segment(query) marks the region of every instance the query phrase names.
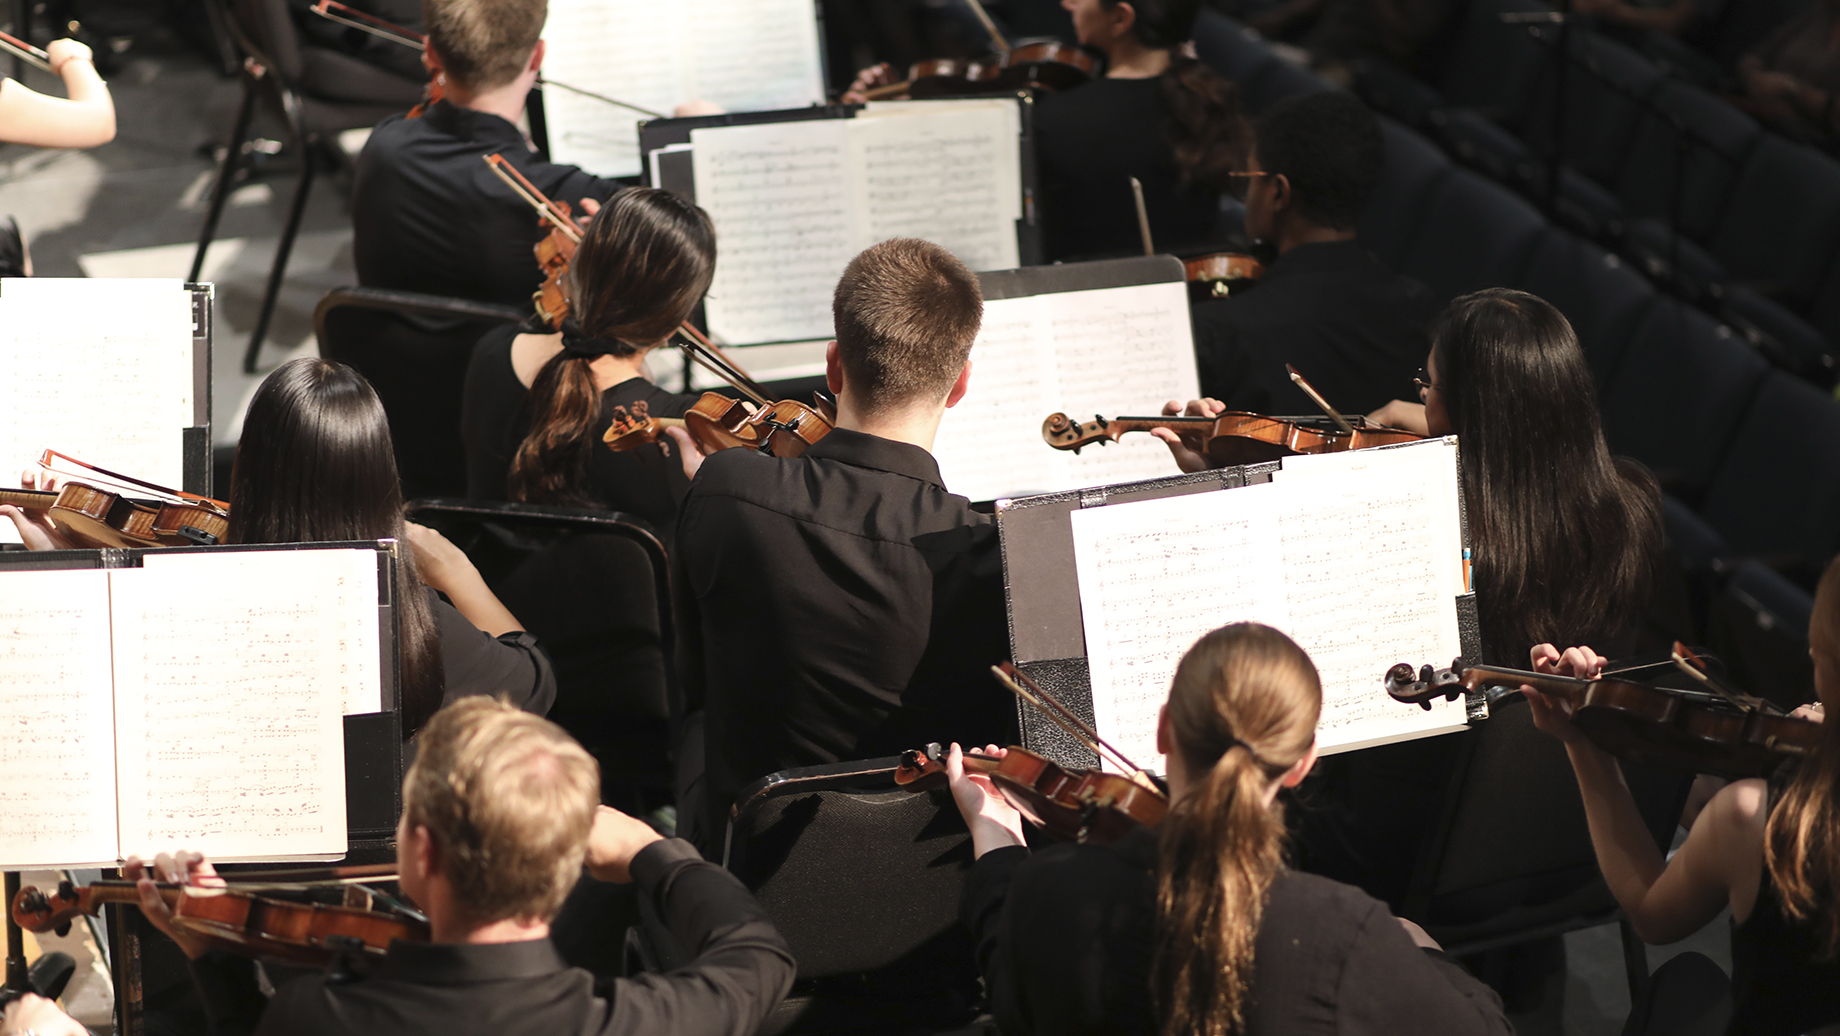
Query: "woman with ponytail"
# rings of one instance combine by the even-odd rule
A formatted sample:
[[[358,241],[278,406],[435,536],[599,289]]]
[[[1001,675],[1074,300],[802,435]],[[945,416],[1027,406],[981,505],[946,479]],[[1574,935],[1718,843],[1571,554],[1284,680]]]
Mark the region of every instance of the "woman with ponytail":
[[[1032,119],[1048,262],[1142,254],[1142,242],[1130,179],[1141,182],[1155,247],[1166,253],[1219,244],[1215,230],[1220,214],[1220,197],[1231,186],[1230,173],[1243,168],[1248,137],[1238,110],[1236,88],[1186,51],[1200,0],[1064,0],[1079,44],[1104,55],[1103,76],[1070,90],[1039,95]],[[864,71],[844,96],[845,103],[864,100],[863,91],[896,80],[895,70],[882,64]]]
[[[993,1014],[1003,1033],[1130,1033],[1193,1036],[1248,1034],[1510,1033],[1498,997],[1441,954],[1420,928],[1393,919],[1384,905],[1349,886],[1289,870],[1284,863],[1284,826],[1275,798],[1280,787],[1295,787],[1313,765],[1322,687],[1310,658],[1282,632],[1245,622],[1208,633],[1181,660],[1159,720],[1158,747],[1165,757],[1171,809],[1158,830],[1144,829],[1111,846],[1060,845],[1032,855],[1024,844],[1019,819],[982,776],[967,776],[956,744],[946,762],[953,794],[970,827],[977,856],[960,912],[974,935]]]
[[[1699,813],[1680,849],[1664,859],[1645,827],[1616,761],[1583,736],[1560,701],[1523,686],[1536,726],[1563,741],[1584,799],[1593,843],[1604,879],[1639,936],[1650,944],[1668,944],[1695,932],[1730,909],[1733,970],[1728,1004],[1706,994],[1718,985],[1714,964],[1697,954],[1683,954],[1658,970],[1625,1032],[1636,1034],[1678,1032],[1678,1022],[1692,1020],[1702,1032],[1710,1018],[1727,1011],[1729,1036],[1790,1036],[1840,1025],[1840,724],[1826,725],[1817,748],[1788,771],[1765,779],[1739,780],[1720,789]],[[1840,710],[1840,564],[1838,559],[1825,571],[1817,590],[1808,633],[1818,702],[1796,710],[1803,717],[1822,721],[1828,705]],[[1542,643],[1530,651],[1535,670],[1595,677],[1607,661],[1586,646],[1560,650]],[[1685,1003],[1697,1005],[1690,1020],[1679,1017]]]
[[[468,369],[462,422],[471,497],[617,510],[640,516],[668,538],[687,482],[681,467],[657,444],[615,454],[600,442],[618,407],[644,407],[652,417],[680,417],[697,398],[662,390],[645,377],[646,354],[669,339],[706,292],[715,268],[714,226],[701,209],[665,191],[641,188],[624,191],[595,211],[573,260],[566,286],[571,311],[558,334],[531,334],[510,326],[490,333],[479,342]]]

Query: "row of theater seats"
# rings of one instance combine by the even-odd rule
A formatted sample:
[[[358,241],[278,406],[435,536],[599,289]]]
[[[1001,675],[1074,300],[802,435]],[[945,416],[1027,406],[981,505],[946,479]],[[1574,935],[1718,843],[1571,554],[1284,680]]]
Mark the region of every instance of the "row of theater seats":
[[[1378,61],[1364,64],[1357,85],[1373,105],[1442,140],[1461,159],[1549,206],[1555,218],[1634,261],[1665,287],[1739,329],[1778,363],[1827,388],[1834,385],[1840,336],[1840,161],[1767,131],[1746,113],[1699,86],[1672,77],[1646,57],[1580,23],[1566,26],[1503,21],[1503,17],[1551,11],[1534,0],[1473,0],[1441,55],[1433,55],[1425,82]],[[1562,161],[1558,177],[1550,175],[1555,148]]]
[[[1796,698],[1811,687],[1805,661],[1808,595],[1816,565],[1840,551],[1840,403],[1805,379],[1775,366],[1731,327],[1657,288],[1628,262],[1550,221],[1522,195],[1457,163],[1422,134],[1382,115],[1387,157],[1380,184],[1359,229],[1360,239],[1383,261],[1448,298],[1491,285],[1524,289],[1554,303],[1574,325],[1597,380],[1605,427],[1612,449],[1650,466],[1667,490],[1670,546],[1678,560],[1673,607],[1682,639],[1696,639],[1724,649],[1738,675],[1764,690],[1788,672],[1797,682],[1782,694]],[[1333,88],[1324,79],[1277,59],[1261,42],[1225,18],[1208,14],[1197,24],[1196,41],[1201,58],[1241,84],[1243,101],[1254,114],[1285,95]]]

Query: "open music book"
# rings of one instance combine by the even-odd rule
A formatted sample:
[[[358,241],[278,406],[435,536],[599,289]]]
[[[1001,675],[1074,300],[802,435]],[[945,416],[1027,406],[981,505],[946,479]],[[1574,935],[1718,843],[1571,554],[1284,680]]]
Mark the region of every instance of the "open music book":
[[[827,339],[832,334],[831,296],[847,262],[869,245],[895,237],[920,237],[949,249],[974,270],[1004,270],[1020,265],[1017,224],[1022,214],[1019,108],[1013,99],[892,102],[870,105],[856,117],[695,128],[690,132],[695,201],[711,215],[721,244],[721,258],[705,304],[710,334],[726,345]]]
[[[1382,687],[1384,671],[1397,662],[1444,665],[1462,653],[1455,600],[1465,593],[1456,441],[1454,437],[1405,446],[1329,456],[1288,458],[1268,483],[1075,510],[1071,522],[1096,729],[1135,762],[1162,771],[1155,745],[1156,719],[1181,655],[1206,632],[1234,621],[1257,621],[1284,631],[1311,655],[1324,685],[1318,747],[1330,753],[1461,729],[1466,721],[1464,701],[1438,702],[1430,712],[1392,702]]]
[[[1152,436],[1140,435],[1073,453],[1048,447],[1040,433],[1044,417],[1061,410],[1085,419],[1095,414],[1157,414],[1166,400],[1188,400],[1199,395],[1185,283],[1174,281],[986,300],[982,327],[972,352],[972,374],[966,396],[945,414],[933,449],[947,488],[974,501],[1161,477],[1176,472],[1167,447]]]
[[[668,3],[638,3],[631,0],[551,0],[544,37],[548,44],[543,72],[569,84],[668,115],[677,104],[701,99],[730,112],[765,111],[824,103],[824,79],[814,0],[674,0]],[[642,171],[636,126],[644,115],[556,87],[543,89],[543,106],[551,159],[575,165],[602,176],[636,176]]]
[[[343,715],[378,711],[381,701],[378,554],[375,550],[308,549],[249,552],[148,554],[141,569],[0,569],[0,693],[11,734],[0,747],[0,869],[109,865],[126,857],[189,847],[223,860],[339,858],[347,849]]]

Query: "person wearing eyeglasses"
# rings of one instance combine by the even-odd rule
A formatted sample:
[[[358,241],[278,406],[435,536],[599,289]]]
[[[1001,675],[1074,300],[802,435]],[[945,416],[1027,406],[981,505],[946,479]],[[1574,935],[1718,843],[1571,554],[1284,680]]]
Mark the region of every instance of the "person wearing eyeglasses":
[[[1249,169],[1236,175],[1245,185],[1247,235],[1276,248],[1278,255],[1255,288],[1197,304],[1191,313],[1202,393],[1232,410],[1283,416],[1320,414],[1316,406],[1289,379],[1285,364],[1294,365],[1339,412],[1366,413],[1409,393],[1411,372],[1422,363],[1428,347],[1427,328],[1438,302],[1421,284],[1386,269],[1355,239],[1357,223],[1375,187],[1385,156],[1376,118],[1353,96],[1335,91],[1291,97],[1274,105],[1259,119]]]

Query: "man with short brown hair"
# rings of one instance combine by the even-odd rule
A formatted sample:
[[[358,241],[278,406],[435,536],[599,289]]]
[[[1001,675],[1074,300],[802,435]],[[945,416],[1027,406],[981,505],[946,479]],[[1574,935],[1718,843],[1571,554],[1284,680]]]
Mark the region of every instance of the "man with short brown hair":
[[[779,769],[896,754],[931,741],[1007,742],[1014,717],[1011,700],[985,670],[1007,655],[1007,632],[995,525],[944,486],[930,449],[944,412],[967,392],[982,303],[976,276],[942,247],[910,238],[876,244],[849,263],[833,296],[835,339],[827,349],[827,379],[838,400],[836,428],[798,458],[776,458],[748,450],[724,450],[705,459],[681,507],[677,536],[678,632],[689,704],[705,711],[703,808],[680,801],[680,824],[706,853],[721,845],[727,811],[745,785]],[[693,756],[698,748],[694,724],[683,751]],[[688,458],[695,444],[672,430]]]
[[[247,969],[172,923],[172,915],[139,860],[129,860],[127,874],[140,881],[140,907],[192,959],[216,1036],[254,1031],[266,1036],[382,1036],[435,1033],[445,1036],[616,1036],[713,1036],[752,1031],[790,988],[796,967],[786,946],[746,888],[683,841],[662,838],[646,824],[599,804],[599,772],[594,759],[556,725],[491,697],[466,697],[438,712],[417,736],[418,754],[404,781],[404,811],[397,830],[400,888],[428,916],[431,942],[394,944],[370,976],[307,976],[284,983],[265,1008]],[[549,940],[549,922],[580,874],[584,860],[600,881],[631,882],[696,959],[668,974],[603,982],[564,963]],[[31,1030],[42,1036],[87,1036],[51,1002],[29,997],[6,1012],[8,1031]],[[202,854],[160,855],[151,870],[165,879],[199,885],[222,884]]]
[[[584,199],[601,203],[620,189],[619,183],[541,159],[519,125],[545,55],[542,31],[547,15],[547,0],[422,0],[428,42],[424,58],[445,96],[414,119],[395,115],[378,124],[357,161],[353,190],[354,258],[361,285],[527,307],[542,278],[531,248],[547,233],[536,213],[489,170],[483,156],[500,153],[543,193],[582,212]]]

